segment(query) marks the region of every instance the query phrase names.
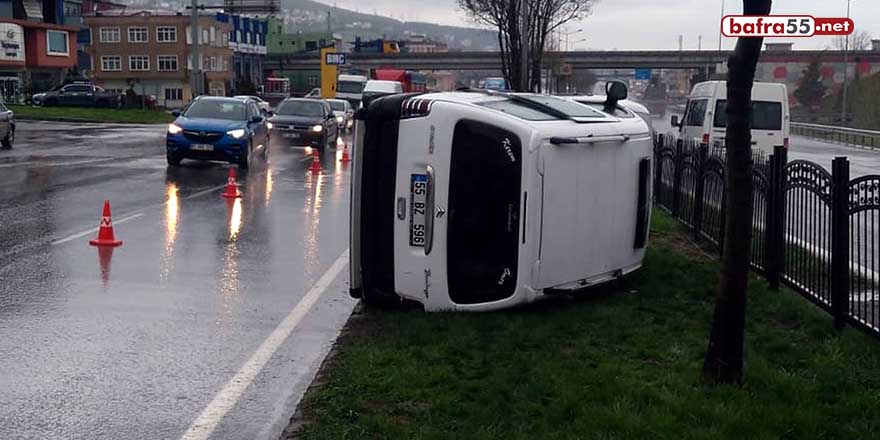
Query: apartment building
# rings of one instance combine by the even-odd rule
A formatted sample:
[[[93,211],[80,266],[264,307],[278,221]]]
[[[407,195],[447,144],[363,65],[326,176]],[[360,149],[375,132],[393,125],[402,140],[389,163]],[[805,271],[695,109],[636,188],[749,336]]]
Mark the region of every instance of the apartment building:
[[[91,59],[92,69],[90,73],[94,81],[106,89],[124,92],[131,89],[137,94],[154,96],[160,105],[171,108],[183,106],[192,96],[189,83],[189,77],[192,66],[189,47],[191,43],[190,17],[179,12],[150,10],[105,10],[84,16],[84,23],[91,29],[91,45],[85,49]],[[231,92],[234,73],[232,68],[233,52],[229,43],[231,24],[218,21],[216,15],[202,15],[199,19],[199,62],[206,92],[213,95],[224,96]]]
[[[0,2],[0,73],[0,97],[5,102],[20,102],[32,93],[45,90],[60,82],[69,68],[76,65],[76,27],[64,26],[64,11],[58,7],[58,3],[51,0],[14,0]]]

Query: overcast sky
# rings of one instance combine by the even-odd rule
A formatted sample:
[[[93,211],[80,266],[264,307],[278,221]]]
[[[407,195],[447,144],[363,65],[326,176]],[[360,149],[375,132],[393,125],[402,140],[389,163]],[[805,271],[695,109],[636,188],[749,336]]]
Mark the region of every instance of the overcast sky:
[[[683,35],[683,44],[685,49],[697,49],[700,34],[704,49],[717,49],[720,24],[721,0],[596,0],[591,13],[583,22],[568,24],[567,32],[584,31],[568,36],[572,49],[620,50],[653,49],[678,49],[678,35]],[[475,26],[466,14],[457,8],[457,0],[371,0],[367,8],[362,0],[319,0],[326,3],[367,13],[375,13],[409,21],[423,21],[441,24]],[[847,0],[773,0],[773,14],[804,14],[819,17],[841,17],[846,15]],[[865,30],[875,38],[880,38],[880,0],[852,0],[851,15],[857,29]],[[795,43],[795,49],[822,49],[829,45],[830,36],[788,40]],[[739,14],[743,5],[740,0],[726,0],[725,14]],[[736,39],[724,38],[724,48],[732,48]],[[766,39],[781,42],[785,39]],[[571,43],[585,39],[575,45]]]

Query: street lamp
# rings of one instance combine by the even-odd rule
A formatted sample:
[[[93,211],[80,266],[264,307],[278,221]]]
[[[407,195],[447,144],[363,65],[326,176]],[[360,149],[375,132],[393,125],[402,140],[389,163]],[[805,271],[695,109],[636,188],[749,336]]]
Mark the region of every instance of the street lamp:
[[[722,49],[722,30],[723,29],[719,28],[718,43],[718,50],[721,51]],[[723,20],[724,14],[725,4],[725,0],[721,0],[721,6],[720,17],[719,21]]]
[[[846,121],[847,102],[848,82],[849,62],[848,64],[849,39],[849,34],[845,35],[844,60],[844,69],[842,93],[841,112],[841,123],[845,123]],[[847,0],[847,11],[846,18],[850,19],[850,12],[851,0]]]
[[[564,35],[565,37],[565,52],[569,51],[569,36],[577,34],[583,32],[583,29],[577,29],[576,31],[570,32],[560,32],[560,37]]]

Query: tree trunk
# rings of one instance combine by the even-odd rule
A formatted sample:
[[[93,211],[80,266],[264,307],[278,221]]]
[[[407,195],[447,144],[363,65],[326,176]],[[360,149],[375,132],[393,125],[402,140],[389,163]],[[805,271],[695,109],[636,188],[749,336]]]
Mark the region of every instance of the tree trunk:
[[[753,202],[753,193],[750,121],[751,111],[751,91],[763,38],[739,38],[734,51],[728,60],[726,148],[727,152],[726,195],[726,228],[724,238],[725,246],[709,343],[702,371],[703,380],[708,383],[742,383],[744,330],[751,245]],[[772,0],[743,0],[744,15],[769,15]]]

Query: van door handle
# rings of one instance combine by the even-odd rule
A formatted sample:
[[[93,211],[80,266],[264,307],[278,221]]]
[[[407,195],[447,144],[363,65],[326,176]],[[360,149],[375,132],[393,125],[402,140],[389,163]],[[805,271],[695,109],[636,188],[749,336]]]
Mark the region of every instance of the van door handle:
[[[425,228],[425,240],[424,251],[425,255],[429,255],[431,253],[433,246],[435,199],[435,173],[432,166],[429,164],[426,168],[426,175],[427,179],[426,186]]]

